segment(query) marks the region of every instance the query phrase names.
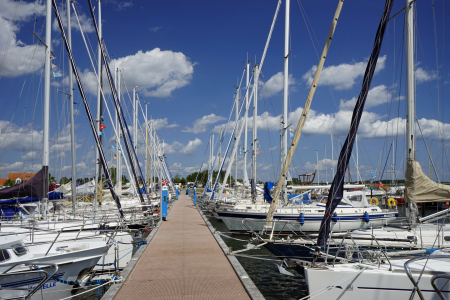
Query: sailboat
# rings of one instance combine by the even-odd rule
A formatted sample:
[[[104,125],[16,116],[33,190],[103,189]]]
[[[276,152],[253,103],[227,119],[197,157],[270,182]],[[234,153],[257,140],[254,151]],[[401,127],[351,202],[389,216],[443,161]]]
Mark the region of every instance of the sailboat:
[[[342,192],[338,202],[336,212],[328,213],[326,205],[320,201],[290,205],[278,205],[278,200],[281,196],[287,204],[286,189],[286,180],[290,162],[296,147],[290,147],[288,152],[286,144],[283,152],[284,164],[274,195],[274,200],[268,195],[270,205],[250,206],[243,206],[225,210],[216,210],[215,214],[224,222],[231,231],[251,231],[259,232],[268,228],[273,232],[291,233],[293,232],[304,233],[317,232],[321,230],[323,217],[328,216],[333,221],[331,225],[333,231],[345,231],[368,227],[377,227],[395,222],[399,212],[395,209],[384,210],[373,204],[369,204],[363,191],[347,192]],[[323,65],[340,12],[343,3],[339,2],[331,27],[320,63]],[[285,52],[288,53],[289,21],[289,1],[286,1],[286,13]],[[298,144],[301,128],[300,123],[305,122],[307,113],[303,112],[295,133],[293,143]],[[287,63],[285,63],[285,75],[284,98],[287,103]],[[310,90],[304,110],[309,108],[313,95]],[[318,68],[315,79],[317,82],[322,68]],[[285,105],[284,120],[287,120],[287,105]],[[283,129],[286,134],[283,138],[287,139],[287,129],[285,125]],[[313,83],[311,90],[315,91],[317,84]],[[343,180],[341,186],[343,190]]]
[[[450,266],[450,255],[449,248],[442,248],[436,251],[435,247],[443,247],[447,246],[448,227],[437,224],[417,225],[417,211],[416,202],[433,200],[448,201],[450,188],[433,182],[423,174],[419,164],[415,159],[415,104],[414,43],[414,15],[415,3],[411,0],[405,0],[405,20],[407,75],[407,165],[405,173],[406,183],[405,201],[407,206],[409,220],[412,228],[400,229],[395,233],[402,235],[414,230],[416,236],[421,232],[427,231],[435,234],[431,247],[418,252],[418,253],[426,256],[406,259],[405,258],[397,259],[390,257],[388,253],[380,249],[374,260],[360,260],[353,262],[329,265],[319,264],[304,267],[305,276],[310,296],[316,296],[320,299],[340,298],[347,299],[378,299],[382,298],[417,299],[448,299],[450,292],[448,285],[448,270]],[[383,16],[385,23],[390,16],[385,14],[392,6],[392,0],[387,0]],[[376,236],[389,236],[391,231],[383,228]],[[442,212],[424,220],[428,220],[441,216]],[[326,239],[323,235],[317,241],[323,243]]]

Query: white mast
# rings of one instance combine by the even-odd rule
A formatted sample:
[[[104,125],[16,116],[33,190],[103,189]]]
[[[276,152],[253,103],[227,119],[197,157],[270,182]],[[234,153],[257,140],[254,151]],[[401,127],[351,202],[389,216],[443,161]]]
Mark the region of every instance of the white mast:
[[[319,168],[319,163],[318,156],[318,152],[316,149],[316,168],[317,172],[316,170],[317,174],[317,184],[318,186],[320,182],[319,181],[319,173],[320,175]]]
[[[96,123],[97,127],[96,129],[100,137],[101,131],[99,127],[101,123],[101,91],[102,69],[102,62],[101,47],[102,46],[98,45],[98,70],[97,75],[98,73],[99,81],[97,91],[97,110]],[[95,151],[95,176],[94,183],[95,181],[94,202],[93,204],[95,212],[97,210],[98,200],[98,180],[100,176],[101,172],[99,163],[100,158],[99,151]],[[98,16],[99,20],[98,25],[98,32],[100,40],[102,40],[102,32],[101,9],[101,0],[98,0]],[[117,169],[116,171],[116,177],[117,175]],[[70,26],[69,31],[70,33]],[[66,1],[69,2],[69,0]]]
[[[284,85],[283,106],[282,129],[282,157],[280,167],[283,168],[283,164],[286,159],[287,154],[288,142],[288,134],[287,130],[288,126],[288,89],[289,71],[288,67],[289,63],[289,46],[290,16],[290,0],[286,0],[285,7],[285,29],[284,52]],[[285,202],[287,198],[286,184],[286,180],[283,185],[282,194]]]
[[[415,93],[414,48],[414,3],[413,5],[414,0],[405,0],[405,10],[406,32],[405,30],[406,38],[406,86],[407,108],[406,133],[407,147],[407,160],[415,160],[415,124],[414,120],[415,116]],[[417,222],[417,210],[412,207],[413,203],[407,203],[410,214],[410,219],[411,225],[415,225]],[[404,199],[408,201],[414,195],[409,195]]]
[[[148,104],[146,101],[145,106],[145,119],[146,137],[146,146],[147,144],[146,153],[146,170],[147,168],[146,176],[147,174],[146,183],[148,187],[149,185],[149,165],[150,163],[149,158],[150,160],[149,153],[149,148],[148,137],[149,133],[148,128],[148,123],[147,104]],[[148,189],[147,192],[148,193],[149,193]]]
[[[72,189],[72,209],[74,214],[76,214],[76,154],[74,128],[74,108],[73,104],[74,100],[73,95],[73,73],[71,64],[69,62],[69,75],[68,73],[69,81],[70,107],[71,135],[71,150],[72,182],[71,181]],[[71,25],[70,0],[67,0],[66,3],[67,9],[68,39],[69,47],[72,48],[71,37]]]
[[[257,200],[256,199],[256,193],[257,175],[256,177],[257,171],[256,157],[257,155],[257,117],[258,85],[258,77],[257,75],[259,71],[258,65],[255,65],[254,72],[255,72],[254,81],[255,89],[254,87],[253,108],[253,128],[252,157],[252,176],[254,187],[254,192],[252,196],[253,201]]]
[[[240,94],[239,81],[237,83],[237,93],[235,99],[235,121],[237,124],[239,116],[238,110],[239,111],[238,107],[239,107]],[[238,163],[238,152],[236,152],[235,157],[235,176],[234,180],[235,184],[235,191],[237,191],[237,183]],[[238,136],[237,138],[237,133],[235,133],[235,143],[239,143]],[[231,173],[230,175],[230,189],[231,187]]]
[[[327,173],[328,167],[327,169],[327,165],[326,161],[327,163],[326,156],[326,146],[325,144],[324,148],[325,164],[325,168],[326,174],[325,181],[327,185],[328,183],[328,177]]]
[[[334,135],[330,134],[331,138],[331,155],[332,163],[331,161],[332,169],[332,177],[334,178],[335,175],[334,170],[333,159],[334,161],[334,151],[333,140],[333,136]]]
[[[358,151],[359,153],[358,148],[358,137],[357,133],[355,137],[356,149],[356,163],[357,179],[357,183],[359,184],[360,175],[359,172],[359,160]]]
[[[248,136],[248,111],[246,111],[244,117],[244,144],[243,148],[244,154],[244,164],[243,183],[244,187],[243,192],[243,197],[245,197],[245,187],[249,187],[247,168],[247,154],[248,148],[247,150]],[[249,65],[248,58],[247,56],[246,71],[246,90],[245,99],[246,107],[248,106],[249,96]]]
[[[134,149],[136,152],[137,154],[138,141],[137,136],[138,116],[137,112],[138,104],[137,106],[138,97],[136,97],[136,87],[134,87],[133,90],[133,139]]]
[[[45,80],[44,87],[44,104],[43,111],[44,109],[43,130],[43,149],[42,166],[44,170],[44,198],[42,199],[44,207],[43,216],[44,220],[48,219],[47,218],[47,206],[48,196],[47,194],[49,186],[49,171],[48,173],[49,165],[49,128],[50,106],[50,72],[51,68],[50,64],[51,46],[51,25],[52,2],[51,0],[47,0],[46,5],[46,36],[45,40],[46,44],[45,57],[45,65],[44,76]]]

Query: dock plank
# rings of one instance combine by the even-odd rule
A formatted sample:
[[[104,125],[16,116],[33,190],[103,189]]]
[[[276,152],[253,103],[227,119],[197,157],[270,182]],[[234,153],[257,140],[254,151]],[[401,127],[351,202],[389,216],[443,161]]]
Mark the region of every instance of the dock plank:
[[[185,195],[180,195],[179,199],[170,210],[167,221],[163,223],[121,288],[114,298],[118,300],[135,299],[230,299],[237,300],[250,298],[234,270],[194,205],[190,197]]]

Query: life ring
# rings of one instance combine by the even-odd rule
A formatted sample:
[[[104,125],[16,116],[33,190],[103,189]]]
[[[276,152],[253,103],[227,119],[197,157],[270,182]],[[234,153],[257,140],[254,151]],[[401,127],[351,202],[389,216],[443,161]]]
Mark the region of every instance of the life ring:
[[[379,200],[376,198],[374,197],[370,199],[370,203],[373,204],[378,205],[379,204]]]
[[[397,203],[395,199],[393,198],[389,198],[388,201],[388,206],[390,207],[397,206]]]

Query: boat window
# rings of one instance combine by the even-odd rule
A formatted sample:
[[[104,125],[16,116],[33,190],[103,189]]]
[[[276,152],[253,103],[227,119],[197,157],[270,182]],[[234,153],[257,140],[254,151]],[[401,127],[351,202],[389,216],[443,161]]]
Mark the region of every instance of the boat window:
[[[27,249],[24,245],[20,244],[14,244],[16,245],[12,245],[11,247],[15,253],[19,256],[25,255],[27,253]]]
[[[347,196],[348,200],[356,202],[361,202],[362,200],[362,195],[349,195]]]
[[[444,240],[446,241],[450,241],[450,236],[444,236]]]
[[[10,257],[9,252],[5,249],[0,249],[0,262],[5,261],[9,259],[10,259]]]
[[[317,210],[317,212],[325,212],[325,210]]]

